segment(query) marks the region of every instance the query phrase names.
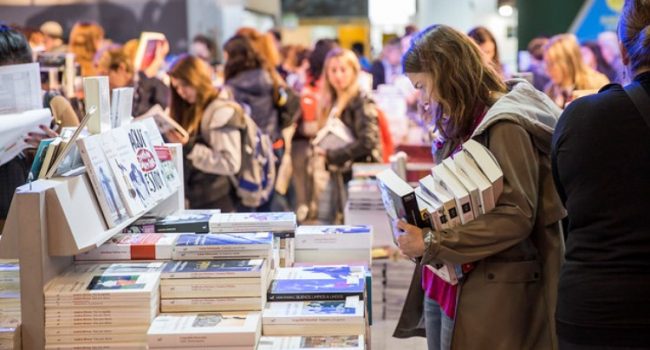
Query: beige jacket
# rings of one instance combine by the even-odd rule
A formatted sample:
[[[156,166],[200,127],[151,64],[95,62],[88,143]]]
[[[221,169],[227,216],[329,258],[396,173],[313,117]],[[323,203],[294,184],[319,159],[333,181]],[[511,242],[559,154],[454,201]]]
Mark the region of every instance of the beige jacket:
[[[433,233],[433,239],[421,260],[422,265],[442,261],[458,264],[474,262],[476,267],[463,280],[459,289],[456,317],[451,349],[544,350],[557,348],[554,321],[558,276],[563,254],[563,240],[559,223],[565,213],[554,187],[551,173],[550,146],[552,131],[560,111],[547,97],[527,83],[512,80],[511,91],[492,106],[472,137],[490,148],[504,172],[504,189],[494,210],[464,225]],[[417,265],[401,318],[394,335],[398,337],[423,336],[422,301],[424,296],[420,284],[421,268]]]

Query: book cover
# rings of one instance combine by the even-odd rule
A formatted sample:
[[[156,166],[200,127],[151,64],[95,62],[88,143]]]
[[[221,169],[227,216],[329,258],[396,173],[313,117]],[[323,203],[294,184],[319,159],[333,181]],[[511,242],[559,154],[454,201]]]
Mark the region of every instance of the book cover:
[[[355,297],[350,297],[345,300],[320,300],[297,302],[271,302],[267,304],[263,312],[263,324],[294,324],[296,325],[308,323],[313,324],[321,324],[330,323],[337,324],[364,323],[364,302]]]
[[[456,202],[456,208],[457,208],[461,223],[464,224],[474,219],[473,210],[471,204],[470,195],[457,178],[449,170],[444,164],[440,164],[431,169],[431,173],[436,184],[447,191],[452,196]]]
[[[118,128],[101,134],[101,144],[107,160],[115,178],[115,182],[128,211],[130,216],[137,216],[154,204],[153,198],[147,190],[143,174],[139,167],[138,162],[132,150],[124,129]]]
[[[186,130],[172,118],[169,115],[160,105],[155,105],[143,114],[135,118],[136,122],[147,121],[149,130],[153,132],[155,130],[158,136],[156,137],[152,136],[152,140],[156,146],[164,144],[161,134],[165,134],[169,132],[173,132],[179,135],[182,143],[186,143],[189,139],[189,132]]]
[[[204,347],[223,347],[246,346],[254,348],[261,334],[261,316],[259,312],[225,313],[212,313],[191,315],[159,315],[152,323],[147,333],[149,347],[181,347],[185,346]]]
[[[264,259],[252,259],[234,260],[189,261],[182,261],[170,262],[166,264],[160,278],[208,278],[231,277],[262,277],[266,269]]]
[[[443,164],[456,178],[462,185],[468,193],[469,195],[474,218],[476,218],[483,213],[479,190],[477,185],[472,181],[470,177],[465,174],[458,166],[457,168],[456,162],[451,158],[447,158],[443,160]]]
[[[268,301],[290,301],[313,300],[343,300],[351,296],[357,296],[363,300],[365,289],[365,280],[331,279],[311,279],[289,280],[276,280],[272,281],[267,297]]]
[[[318,349],[341,350],[365,350],[365,343],[363,334],[353,336],[284,336],[276,337],[264,336],[260,338],[259,344],[257,350],[309,350]]]
[[[210,221],[210,228],[211,232],[216,233],[225,232],[230,233],[268,231],[272,232],[279,231],[295,231],[296,223],[296,217],[294,212],[273,212],[261,213],[222,213],[213,216]]]
[[[371,249],[372,245],[372,227],[368,225],[351,225],[309,226],[303,225],[296,228],[295,249],[299,250],[306,249],[333,249],[337,250],[364,249]]]
[[[139,43],[136,52],[134,63],[134,67],[135,71],[144,71],[150,66],[154,59],[156,54],[157,47],[161,41],[162,42],[166,40],[164,33],[152,32],[142,32],[139,39]]]
[[[38,147],[34,157],[34,160],[31,167],[29,176],[34,180],[39,178],[40,171],[43,165],[49,145],[53,142],[55,138],[45,139],[41,140]]]
[[[227,250],[272,250],[274,237],[270,232],[261,232],[259,233],[208,234],[203,235],[189,234],[182,234],[177,241],[173,251],[177,252],[191,252]]]
[[[496,203],[493,191],[492,185],[482,172],[478,166],[466,152],[458,152],[453,157],[454,162],[457,166],[457,168],[469,177],[476,185],[478,189],[481,206],[481,215],[488,212],[495,207]]]
[[[446,190],[439,185],[434,179],[432,175],[427,175],[427,176],[419,180],[420,186],[424,193],[434,198],[439,202],[442,203],[443,208],[448,221],[447,222],[448,227],[454,227],[461,224],[461,221],[455,198]]]
[[[134,87],[126,87],[122,88],[118,88],[112,89],[111,108],[111,128],[117,128],[123,125],[127,125],[130,121],[132,117],[132,110],[134,91]]]
[[[164,217],[162,217],[155,221],[155,228],[156,232],[178,232],[209,233],[209,223],[212,216],[220,213],[220,210],[207,210],[187,209],[185,210],[181,210],[171,215]]]
[[[87,125],[88,129],[91,134],[99,134],[111,130],[110,109],[110,92],[108,76],[96,76],[92,77],[83,77],[83,84],[86,112],[92,115]],[[95,107],[93,114],[91,107]]]
[[[116,226],[129,218],[126,208],[118,191],[115,178],[101,146],[101,135],[94,135],[76,141],[83,161],[92,184],[98,201],[103,213],[109,228]]]
[[[355,138],[351,131],[343,122],[340,118],[328,118],[328,119],[324,127],[319,130],[312,142],[315,145],[325,150],[338,149],[346,146],[354,142]]]
[[[475,163],[490,182],[492,184],[495,203],[503,190],[503,174],[497,161],[488,149],[478,142],[472,139],[470,139],[463,144],[462,152],[465,152]]]
[[[169,234],[147,233],[145,234],[117,234],[102,245],[90,251],[75,256],[75,260],[79,261],[120,260],[170,260],[172,255],[172,250],[175,243],[179,236],[178,234]]]
[[[126,129],[127,139],[132,150],[135,154],[138,165],[143,177],[142,180],[143,184],[153,201],[156,202],[164,199],[172,193],[175,189],[170,188],[163,173],[161,164],[153,144],[149,138],[148,130],[142,123],[130,123]]]

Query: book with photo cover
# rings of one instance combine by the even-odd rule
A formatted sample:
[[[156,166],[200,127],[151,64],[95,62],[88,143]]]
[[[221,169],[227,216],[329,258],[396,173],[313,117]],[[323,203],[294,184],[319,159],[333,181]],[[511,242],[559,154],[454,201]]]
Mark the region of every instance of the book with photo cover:
[[[259,344],[257,350],[311,350],[318,349],[341,350],[365,350],[365,341],[363,335],[343,336],[324,336],[264,336],[260,338]]]
[[[167,182],[165,174],[163,173],[162,166],[152,141],[150,140],[147,128],[141,123],[132,123],[123,129],[127,132],[127,137],[130,146],[135,155],[141,171],[148,191],[155,202],[165,199],[177,188],[171,188]]]
[[[163,173],[170,188],[173,189],[180,187],[180,177],[173,159],[177,156],[172,153],[172,150],[165,145],[165,142],[161,134],[161,127],[157,123],[156,118],[150,117],[136,118],[132,123],[134,125],[138,125],[144,129],[145,136],[150,140],[160,161]],[[185,134],[182,138],[186,143],[189,138],[189,134],[183,129]],[[179,128],[183,128],[178,125]]]
[[[101,139],[101,134],[90,136],[76,141],[83,161],[92,184],[101,209],[107,224],[109,228],[115,227],[130,217],[120,195],[116,183],[117,181],[102,148]]]
[[[182,234],[176,242],[174,249],[175,252],[192,252],[228,250],[272,250],[274,238],[272,234],[268,232],[260,232],[258,233],[244,233],[222,234],[207,234],[203,235],[189,234]]]
[[[269,289],[267,296],[267,301],[292,301],[315,300],[344,300],[349,297],[358,297],[363,300],[365,291],[365,280],[327,279],[302,279],[298,280],[273,280]]]
[[[305,324],[322,325],[326,324],[343,325],[360,325],[364,327],[365,306],[363,301],[356,297],[350,297],[344,300],[321,300],[294,302],[271,302],[267,304],[263,312],[263,325],[296,325]],[[359,334],[364,333],[362,328]]]
[[[252,213],[222,213],[213,216],[210,221],[210,230],[212,233],[273,232],[295,231],[296,225],[296,215],[292,212],[254,212]]]
[[[266,273],[267,267],[264,259],[244,259],[242,260],[230,259],[228,260],[190,261],[176,261],[167,263],[161,275],[162,279],[187,278],[207,278],[236,277],[263,278]]]
[[[183,315],[162,314],[155,318],[147,332],[149,348],[157,347],[174,348],[189,346],[205,348],[210,347],[216,348],[229,347],[255,347],[261,334],[261,316],[259,312],[226,312],[222,313],[187,314]]]
[[[155,201],[147,186],[144,175],[140,168],[139,164],[132,149],[131,149],[129,140],[125,130],[121,128],[118,128],[101,134],[101,143],[107,160],[117,182],[115,182],[125,204],[130,216],[137,216],[144,212],[146,208],[152,207]]]

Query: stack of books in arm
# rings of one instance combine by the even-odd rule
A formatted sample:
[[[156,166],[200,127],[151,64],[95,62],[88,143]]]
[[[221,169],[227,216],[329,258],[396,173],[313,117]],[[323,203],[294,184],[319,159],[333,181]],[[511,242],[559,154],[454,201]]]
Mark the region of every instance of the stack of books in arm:
[[[136,260],[171,260],[173,247],[181,234],[171,233],[153,233],[135,234],[121,233],[114,236],[100,246],[90,251],[79,254],[75,256],[75,261],[113,261]]]
[[[173,249],[172,260],[208,260],[231,259],[265,259],[269,262],[273,257],[273,250],[274,238],[271,232],[260,232],[256,233],[205,234],[201,235],[193,234],[182,234],[178,239]]]
[[[292,302],[269,302],[263,313],[263,335],[281,336],[352,335],[364,334],[366,325],[364,303],[357,295],[341,300],[319,300]]]
[[[210,210],[204,209],[184,209],[166,216],[152,216],[146,215],[137,220],[122,231],[125,233],[209,233],[209,222],[213,215],[221,213],[219,209]]]
[[[259,312],[225,312],[221,313],[189,314],[160,314],[153,322],[149,329],[147,337],[150,350],[156,349],[185,350],[196,349],[255,350],[261,335],[261,317]]]
[[[299,226],[296,230],[295,246],[296,263],[315,263],[338,264],[347,264],[355,262],[364,262],[366,266],[371,266],[371,256],[373,231],[371,226],[365,225],[333,225],[329,226]]]
[[[50,281],[44,288],[45,306],[45,331],[46,349],[60,349],[86,347],[146,349],[147,343],[147,331],[152,321],[158,313],[160,272],[163,263],[115,263],[117,264],[74,265],[66,272]]]
[[[17,260],[0,260],[0,349],[20,349],[19,345],[20,341],[20,324],[21,318],[19,265]]]
[[[377,181],[374,179],[367,178],[363,179],[353,179],[348,184],[348,199],[344,211],[345,225],[364,225],[372,222],[373,230],[373,247],[384,247],[392,245],[392,230],[390,224],[386,220],[386,215]],[[371,174],[371,176],[375,176],[377,172],[387,169],[388,165],[381,164],[381,167],[377,166],[376,169],[365,172],[363,168],[353,164],[353,172],[355,167],[360,174]]]
[[[387,213],[392,219],[401,218],[413,225],[424,228],[429,227],[435,230],[442,230],[469,222],[493,209],[503,189],[503,174],[498,164],[487,148],[471,139],[463,144],[463,148],[451,158],[444,159],[441,163],[433,167],[430,175],[420,179],[418,187],[414,189],[389,170],[378,175]],[[438,276],[449,283],[456,284],[462,275],[463,267],[447,264],[442,264],[435,266],[427,266]]]
[[[211,260],[189,261],[175,261],[167,263],[161,275],[160,291],[161,295],[161,312],[168,313],[209,312],[242,311],[261,311],[266,303],[266,297],[265,292],[268,285],[269,268],[266,259],[242,259],[240,260]]]
[[[356,336],[293,336],[281,337],[265,336],[261,337],[257,350],[308,350],[319,349],[342,350],[366,350],[364,335]]]

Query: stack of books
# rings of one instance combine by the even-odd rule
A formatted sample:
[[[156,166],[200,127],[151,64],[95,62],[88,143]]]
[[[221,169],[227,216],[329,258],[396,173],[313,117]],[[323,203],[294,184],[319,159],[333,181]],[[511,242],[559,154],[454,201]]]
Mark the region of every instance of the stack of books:
[[[0,349],[21,349],[18,345],[20,342],[20,324],[21,318],[19,265],[17,260],[0,260]]]
[[[181,234],[171,233],[149,233],[137,234],[121,233],[114,236],[100,246],[90,251],[79,254],[75,256],[75,261],[114,261],[137,260],[171,260],[173,247]]]
[[[317,300],[344,300],[348,297],[356,296],[363,300],[365,295],[366,268],[362,266],[333,265],[329,266],[295,267],[277,269],[266,298],[270,301],[294,301]]]
[[[354,179],[348,183],[348,199],[344,211],[345,225],[365,225],[372,222],[373,230],[373,247],[384,247],[392,245],[392,229],[386,219],[386,211],[383,204],[380,190],[376,179]],[[381,167],[385,170],[388,167]]]
[[[162,314],[155,318],[148,332],[148,341],[149,349],[173,349],[177,350],[184,349],[228,349],[255,350],[261,335],[261,318],[259,312],[226,312],[220,313],[185,314],[184,315]]]
[[[360,264],[370,267],[372,258],[371,255],[373,233],[372,232],[372,227],[367,225],[334,225],[330,226],[300,226],[296,229],[295,248],[296,263],[335,264]]]
[[[265,259],[270,262],[273,258],[274,246],[274,238],[271,232],[260,232],[258,233],[242,233],[200,234],[181,234],[174,246],[172,256],[172,260],[210,260],[233,259]]]
[[[261,311],[266,303],[266,297],[265,293],[268,283],[270,271],[266,259],[230,259],[228,260],[190,260],[168,262],[161,275],[160,291],[161,295],[161,312],[168,313],[218,312],[235,311]]]
[[[46,348],[50,349],[82,347],[86,346],[110,348],[119,346],[132,349],[147,349],[147,331],[152,321],[158,313],[160,271],[163,263],[137,264],[132,262],[123,264],[73,265],[68,271],[50,281],[44,288],[45,306],[45,324]]]
[[[140,218],[123,230],[124,233],[209,233],[209,222],[213,215],[221,213],[219,209],[211,210],[199,209],[201,210],[191,209],[185,209],[166,216],[154,216],[146,215]]]
[[[293,336],[281,337],[265,336],[261,337],[257,350],[305,350],[320,349],[343,350],[362,350],[366,349],[363,334],[356,336]]]

